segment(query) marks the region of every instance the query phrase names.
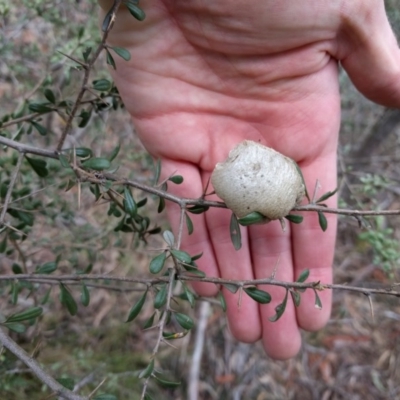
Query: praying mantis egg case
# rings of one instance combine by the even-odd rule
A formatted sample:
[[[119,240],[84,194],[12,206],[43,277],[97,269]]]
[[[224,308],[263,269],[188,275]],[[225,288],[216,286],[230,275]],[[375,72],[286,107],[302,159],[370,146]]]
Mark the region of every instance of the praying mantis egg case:
[[[300,203],[305,194],[305,189],[302,177],[295,162],[291,159],[268,147],[256,142],[247,140],[238,144],[229,154],[228,158],[223,162],[216,165],[211,177],[211,182],[216,193],[235,214],[240,219],[253,212],[258,212],[271,220],[280,219],[287,215],[291,209]]]

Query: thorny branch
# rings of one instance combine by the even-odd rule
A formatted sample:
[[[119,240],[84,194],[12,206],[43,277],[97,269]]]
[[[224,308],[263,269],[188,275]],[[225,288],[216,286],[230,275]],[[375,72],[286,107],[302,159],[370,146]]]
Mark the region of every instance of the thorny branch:
[[[72,123],[74,119],[78,109],[82,102],[83,97],[85,93],[88,89],[88,83],[91,71],[96,61],[103,50],[109,33],[112,28],[115,18],[117,12],[123,0],[115,0],[112,8],[110,12],[112,16],[110,22],[104,32],[100,44],[97,48],[87,64],[81,64],[84,70],[84,75],[80,90],[77,96],[74,104],[67,120],[66,124],[56,148],[58,152],[62,150],[62,147],[67,136],[70,132],[72,128]]]
[[[44,371],[37,361],[30,356],[19,346],[0,328],[0,341],[4,347],[8,349],[12,353],[28,367],[38,378],[52,390],[55,395],[67,400],[88,400],[88,398],[80,396],[74,393],[63,386],[51,377],[51,375]]]
[[[303,282],[305,283],[281,281],[271,278],[265,278],[250,280],[233,280],[214,277],[200,277],[183,272],[174,274],[175,279],[180,281],[212,283],[216,285],[234,285],[240,288],[248,286],[261,285],[265,285],[278,286],[287,289],[315,289],[321,291],[326,289],[341,290],[360,293],[367,295],[391,295],[396,297],[400,297],[400,283],[394,283],[388,286],[372,287],[366,287],[352,286],[344,284],[326,284],[322,282]],[[109,281],[127,283],[135,283],[147,286],[151,286],[169,282],[170,277],[161,276],[156,278],[143,278],[125,277],[109,275],[84,274],[76,275],[61,275],[29,274],[19,274],[17,275],[4,275],[0,276],[0,281],[26,281],[46,284],[57,285],[61,282],[67,285],[72,285],[87,281]],[[115,287],[115,290],[123,290],[123,288]],[[108,288],[107,284],[101,287]],[[134,290],[130,287],[129,290]]]

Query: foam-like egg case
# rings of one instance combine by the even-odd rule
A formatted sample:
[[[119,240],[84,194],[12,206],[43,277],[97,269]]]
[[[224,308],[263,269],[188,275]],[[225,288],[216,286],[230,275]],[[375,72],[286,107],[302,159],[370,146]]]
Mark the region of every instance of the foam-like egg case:
[[[216,193],[236,215],[239,219],[253,212],[257,212],[272,220],[282,218],[288,214],[292,208],[299,204],[305,194],[305,189],[303,180],[294,161],[278,152],[259,143],[246,140],[237,145],[229,154],[228,158],[223,162],[216,165],[211,177],[211,182]]]

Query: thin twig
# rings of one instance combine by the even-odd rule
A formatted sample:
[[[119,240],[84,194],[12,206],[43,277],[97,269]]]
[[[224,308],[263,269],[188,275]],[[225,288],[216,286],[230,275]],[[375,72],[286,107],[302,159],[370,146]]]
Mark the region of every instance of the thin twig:
[[[190,366],[188,382],[188,388],[187,392],[188,400],[198,400],[199,390],[199,381],[201,360],[203,352],[204,344],[204,339],[209,315],[210,305],[208,302],[203,301],[200,302],[199,313],[196,326],[196,330],[194,347],[193,354]]]
[[[103,183],[99,177],[100,176],[105,180],[115,182],[139,189],[145,192],[162,197],[167,200],[177,204],[181,207],[185,207],[194,205],[207,207],[222,208],[227,208],[224,202],[206,200],[202,198],[185,198],[174,195],[164,190],[135,181],[117,176],[111,173],[103,172],[94,174],[78,167],[76,169],[84,175],[79,177],[83,181],[100,184]],[[321,211],[325,213],[357,217],[369,217],[383,215],[383,216],[396,215],[400,215],[400,210],[359,210],[332,208],[311,204],[294,207],[292,211],[315,212]],[[28,153],[55,159],[59,158],[57,152],[47,150],[23,144],[19,142],[0,136],[0,143],[15,149],[22,153]]]
[[[70,132],[72,128],[72,123],[75,116],[82,101],[84,95],[87,90],[89,78],[93,67],[96,61],[101,53],[104,49],[107,38],[110,31],[112,29],[113,23],[110,23],[106,30],[104,32],[102,37],[101,42],[97,48],[87,64],[84,68],[84,74],[83,79],[80,90],[77,96],[74,104],[70,113],[64,129],[61,136],[56,148],[58,152],[62,150],[63,145],[67,136]],[[123,0],[116,0],[111,10],[112,16],[111,21],[115,21],[115,16]]]
[[[5,217],[8,207],[8,206],[11,200],[12,194],[13,189],[23,161],[24,155],[23,153],[20,153],[18,159],[17,163],[13,171],[4,202],[2,210],[0,217],[0,224],[1,226],[4,222]]]
[[[248,280],[234,280],[211,277],[200,277],[183,273],[175,275],[176,279],[181,281],[194,282],[214,283],[217,286],[226,284],[240,288],[248,286],[266,285],[277,286],[287,289],[310,289],[322,291],[328,289],[350,291],[370,295],[375,294],[388,295],[400,297],[400,291],[394,289],[400,286],[400,283],[394,283],[390,285],[373,288],[345,285],[347,284],[326,284],[322,282],[290,282],[267,278]],[[88,274],[76,275],[58,275],[60,276],[41,274],[19,274],[17,275],[4,275],[0,276],[0,281],[35,281],[50,284],[56,284],[60,282],[67,284],[74,282],[101,280],[113,281],[142,284],[147,286],[151,286],[170,282],[170,276],[162,276],[155,278],[137,278],[116,276],[104,274],[92,275]]]
[[[173,285],[175,278],[176,273],[175,268],[169,268],[168,285],[168,290],[166,302],[162,316],[158,324],[158,335],[156,343],[153,349],[152,356],[153,360],[157,354],[162,341],[163,341],[163,334],[164,330],[167,320],[171,302]],[[147,388],[151,375],[146,378],[144,382],[141,396],[141,400],[144,400],[147,390]]]
[[[84,397],[76,394],[66,388],[59,383],[55,380],[46,372],[42,368],[36,360],[31,357],[19,346],[0,328],[0,341],[3,345],[6,348],[12,353],[20,360],[36,375],[38,379],[49,387],[53,391],[55,395],[67,400],[89,400],[88,397]]]

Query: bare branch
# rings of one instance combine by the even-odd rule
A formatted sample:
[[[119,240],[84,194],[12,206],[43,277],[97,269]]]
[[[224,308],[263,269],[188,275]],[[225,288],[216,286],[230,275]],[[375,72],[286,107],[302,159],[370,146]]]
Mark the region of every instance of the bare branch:
[[[2,210],[0,217],[0,226],[3,225],[8,206],[11,200],[12,194],[13,189],[20,169],[23,161],[24,155],[23,153],[20,153],[18,159],[17,163],[13,171],[4,202]]]
[[[76,394],[72,392],[63,386],[55,380],[46,372],[42,368],[36,360],[31,357],[19,346],[0,328],[0,341],[3,345],[6,348],[12,353],[28,367],[37,377],[53,391],[55,395],[67,400],[89,400],[88,397],[83,397]]]
[[[115,20],[115,16],[123,0],[115,0],[111,11],[112,15],[111,22],[105,31],[101,40],[101,42],[95,51],[93,55],[87,64],[84,69],[84,75],[80,90],[76,98],[75,102],[73,106],[65,127],[63,131],[60,139],[57,145],[57,151],[61,151],[64,143],[67,136],[70,132],[72,128],[72,123],[74,119],[79,107],[82,102],[83,97],[86,91],[91,71],[94,65],[100,54],[103,50],[109,33],[112,28],[113,24],[112,22]]]

